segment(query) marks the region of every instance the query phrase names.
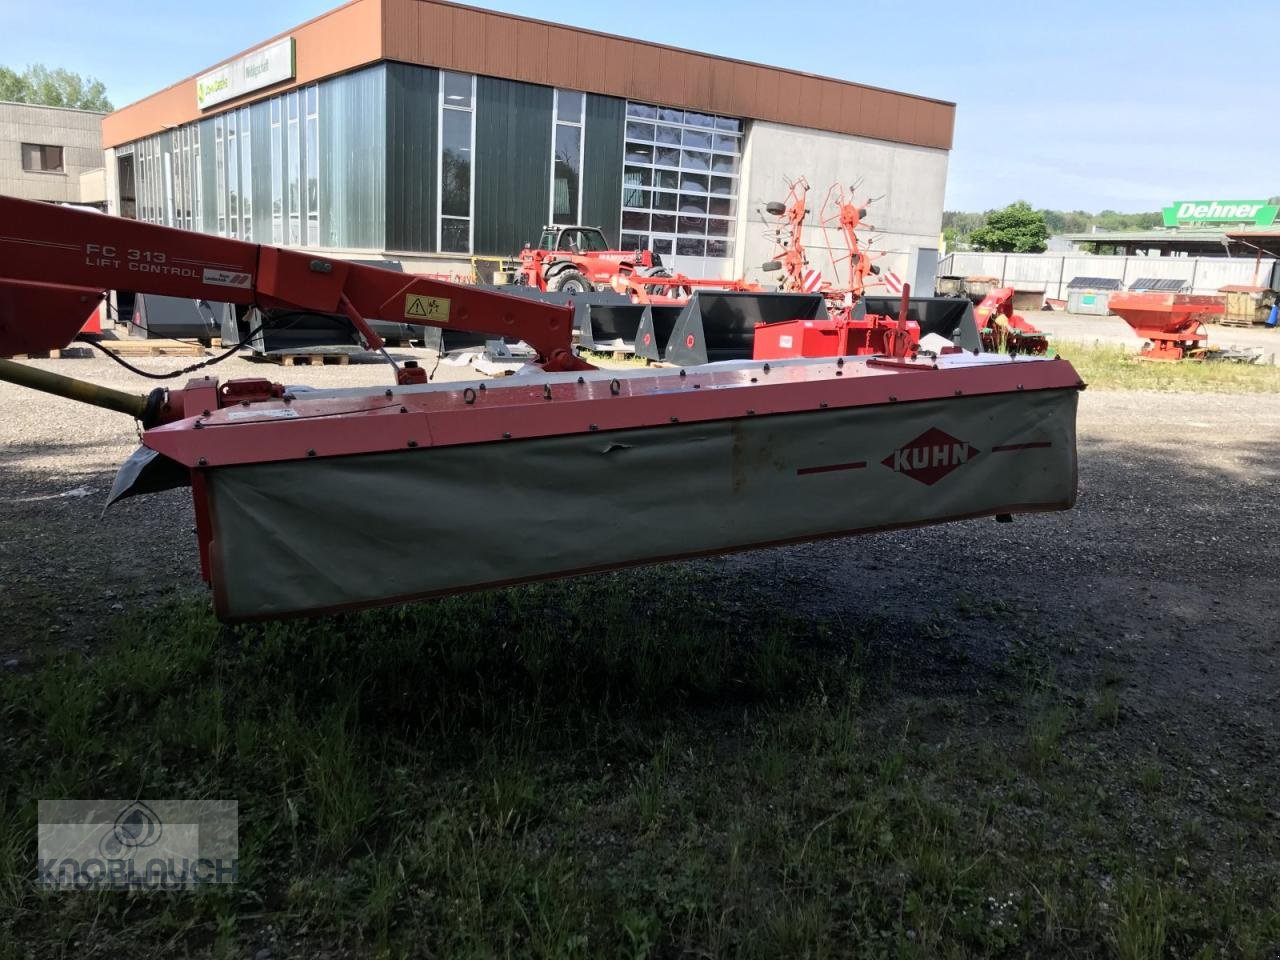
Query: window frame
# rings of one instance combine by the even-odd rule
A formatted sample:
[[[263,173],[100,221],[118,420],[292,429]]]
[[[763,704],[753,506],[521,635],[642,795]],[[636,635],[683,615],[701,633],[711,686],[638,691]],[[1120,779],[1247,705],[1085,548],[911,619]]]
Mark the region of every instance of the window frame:
[[[550,183],[547,224],[555,226],[570,226],[581,225],[584,188],[585,140],[585,114],[587,99],[587,92],[566,89],[562,92],[577,94],[581,99],[578,121],[560,119],[560,98],[562,90],[555,87],[553,94],[551,158]],[[576,127],[578,131],[577,198],[573,208],[577,211],[576,222],[559,223],[556,219],[555,205],[556,169],[556,146],[558,131],[561,126]]]
[[[249,241],[254,240],[252,221],[253,208],[252,199],[252,142],[250,108],[245,106],[240,108],[239,129],[240,151],[239,157],[240,179],[241,239]]]
[[[304,246],[319,248],[320,244],[321,173],[320,160],[320,134],[319,83],[304,87],[302,102],[302,137],[305,142],[305,159],[301,187],[302,205],[305,212]],[[310,187],[313,171],[315,186],[314,204],[310,195]],[[315,133],[313,145],[310,134],[313,124]]]
[[[61,145],[33,143],[22,141],[20,145],[20,160],[23,173],[41,174],[67,176],[66,165],[65,147]],[[27,163],[28,153],[30,149],[38,150],[41,164],[39,168],[29,167]],[[55,169],[45,165],[46,155],[49,150],[58,150],[58,165]]]
[[[226,154],[226,175],[228,237],[235,239],[240,239],[241,213],[240,175],[239,118],[237,110],[233,109],[226,113],[224,139]]]
[[[271,194],[271,241],[273,245],[283,246],[285,235],[285,206],[283,141],[284,133],[282,121],[284,112],[283,97],[278,96],[271,99],[269,105],[269,127]]]
[[[226,160],[225,155],[225,123],[224,118],[221,114],[214,117],[215,175],[216,215],[216,231],[219,236],[227,236]]]
[[[624,110],[623,179],[620,208],[621,232],[646,239],[648,248],[670,245],[672,255],[731,261],[736,253],[736,236],[741,210],[746,120],[628,101]],[[703,254],[680,253],[681,240],[687,249],[695,243],[701,244]],[[705,251],[709,244],[726,251],[725,256],[712,256]],[[648,223],[648,229],[640,229],[640,223]],[[692,232],[680,230],[687,225]],[[661,226],[653,222],[661,217]]]
[[[284,215],[285,226],[284,237],[286,246],[301,246],[303,234],[301,211],[303,200],[303,173],[301,161],[301,118],[302,108],[299,98],[299,90],[295,89],[284,94],[284,116],[287,151],[285,164]],[[293,182],[296,178],[298,199],[295,204],[292,192]]]
[[[437,172],[435,248],[437,253],[474,255],[474,240],[476,159],[475,142],[476,132],[477,76],[457,71],[440,70],[436,115],[437,123]],[[444,173],[444,118],[446,110],[469,113],[469,175],[466,251],[443,251],[443,224],[446,217],[443,213]],[[470,81],[470,97],[468,107],[447,104],[445,97],[445,79],[448,74],[468,77]],[[464,218],[456,215],[450,215],[446,218],[453,222]]]

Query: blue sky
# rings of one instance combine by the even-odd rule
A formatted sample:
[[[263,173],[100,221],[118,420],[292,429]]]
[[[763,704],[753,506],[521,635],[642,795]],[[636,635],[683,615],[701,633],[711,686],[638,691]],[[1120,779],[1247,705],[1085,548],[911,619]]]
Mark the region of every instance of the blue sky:
[[[1153,210],[1175,199],[1242,199],[1280,194],[1280,125],[1277,121],[1274,32],[1278,12],[1273,0],[1229,0],[1215,4],[1182,0],[1077,0],[1069,5],[1008,0],[918,0],[910,5],[748,0],[733,3],[663,0],[610,4],[584,0],[499,0],[494,9],[941,98],[958,103],[955,145],[950,164],[946,206],[952,209],[982,210],[1022,198],[1038,206],[1072,209]],[[134,0],[118,6],[85,0],[54,0],[48,5],[5,0],[0,6],[0,63],[16,67],[40,61],[102,78],[117,106],[130,102],[337,5],[337,0],[220,0],[215,4]]]

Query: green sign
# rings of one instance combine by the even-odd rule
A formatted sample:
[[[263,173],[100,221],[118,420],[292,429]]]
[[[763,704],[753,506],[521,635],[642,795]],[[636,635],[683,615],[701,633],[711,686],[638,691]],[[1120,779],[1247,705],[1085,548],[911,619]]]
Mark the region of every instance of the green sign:
[[[1262,200],[1227,200],[1207,201],[1197,200],[1193,201],[1176,201],[1162,210],[1163,222],[1166,227],[1173,227],[1203,224],[1250,224],[1258,226],[1269,226],[1274,223],[1280,210],[1277,205],[1269,204]]]
[[[286,37],[244,55],[198,77],[196,81],[197,102],[199,109],[204,110],[215,105],[241,96],[258,89],[293,79],[296,75],[294,38]]]

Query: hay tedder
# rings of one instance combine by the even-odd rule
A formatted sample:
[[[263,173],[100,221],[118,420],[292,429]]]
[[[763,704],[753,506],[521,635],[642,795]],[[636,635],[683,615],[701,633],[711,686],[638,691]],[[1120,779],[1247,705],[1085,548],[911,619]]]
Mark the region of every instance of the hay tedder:
[[[0,359],[0,378],[125,413],[141,423],[141,447],[119,471],[110,499],[188,486],[193,496],[201,568],[220,618],[232,621],[333,611],[671,559],[982,516],[1069,509],[1076,494],[1075,412],[1081,381],[1067,361],[960,352],[925,355],[900,342],[888,356],[726,362],[676,369],[615,371],[598,370],[571,351],[573,308],[329,258],[0,197],[0,356],[63,346],[74,337],[107,288],[249,305],[268,317],[308,311],[344,315],[374,351],[382,343],[365,318],[519,337],[536,351],[536,365],[523,375],[495,381],[431,384],[420,367],[387,359],[392,380],[382,387],[315,390],[258,379],[193,379],[181,388],[134,395]],[[609,536],[584,531],[580,519],[593,505],[611,512]]]

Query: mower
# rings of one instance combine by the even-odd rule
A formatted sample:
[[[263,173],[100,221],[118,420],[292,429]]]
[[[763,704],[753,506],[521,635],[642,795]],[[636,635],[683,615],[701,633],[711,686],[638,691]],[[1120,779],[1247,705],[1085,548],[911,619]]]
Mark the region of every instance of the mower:
[[[1075,413],[1082,382],[1066,360],[965,352],[927,354],[898,339],[887,356],[736,360],[682,368],[601,370],[572,353],[573,308],[290,250],[0,197],[0,357],[66,345],[110,287],[231,303],[270,316],[303,311],[345,315],[370,351],[384,346],[365,318],[519,338],[537,354],[529,371],[498,381],[432,384],[421,367],[386,356],[391,381],[381,387],[311,390],[258,379],[195,378],[180,388],[135,395],[0,359],[0,378],[57,396],[116,410],[140,422],[141,446],[119,470],[109,501],[181,486],[192,491],[201,570],[218,617],[230,622],[331,612],[654,562],[971,518],[1070,509],[1076,497]],[[594,506],[612,517],[607,537],[584,530],[580,521]]]

